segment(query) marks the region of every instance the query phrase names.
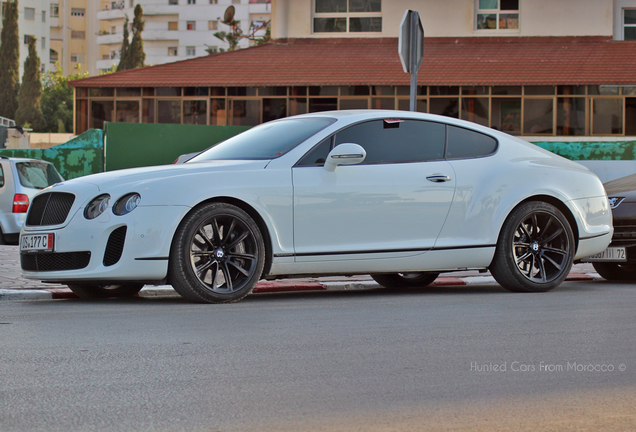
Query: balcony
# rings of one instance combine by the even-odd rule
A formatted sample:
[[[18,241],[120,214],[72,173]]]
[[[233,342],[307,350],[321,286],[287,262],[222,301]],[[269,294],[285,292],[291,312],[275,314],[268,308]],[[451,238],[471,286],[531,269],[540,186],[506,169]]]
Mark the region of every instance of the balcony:
[[[100,45],[121,44],[123,40],[123,33],[116,33],[114,34],[108,34],[98,35],[96,38],[96,42],[99,46]],[[143,38],[143,33],[142,36]]]
[[[114,9],[116,10],[105,10],[97,12],[97,19],[100,20],[106,20],[104,21],[119,19],[124,19],[126,10],[118,9]],[[129,11],[128,12],[133,12],[131,11],[133,10]],[[129,14],[130,17],[130,13]]]

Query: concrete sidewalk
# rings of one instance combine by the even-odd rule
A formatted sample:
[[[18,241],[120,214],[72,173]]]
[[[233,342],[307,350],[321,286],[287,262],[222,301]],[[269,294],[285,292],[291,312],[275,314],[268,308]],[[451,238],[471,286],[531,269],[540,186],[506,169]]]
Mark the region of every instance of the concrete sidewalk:
[[[17,246],[0,245],[0,300],[41,300],[77,298],[65,285],[43,283],[22,278],[19,257],[19,251]],[[254,294],[261,294],[281,292],[375,289],[381,287],[369,276],[364,276],[284,279],[273,281],[260,281],[254,290]],[[460,286],[476,284],[481,285],[496,285],[497,283],[489,273],[480,273],[476,271],[461,271],[441,274],[431,286]],[[575,281],[601,279],[589,263],[575,264],[566,280]],[[139,297],[179,296],[170,285],[152,286],[148,285],[141,290]]]

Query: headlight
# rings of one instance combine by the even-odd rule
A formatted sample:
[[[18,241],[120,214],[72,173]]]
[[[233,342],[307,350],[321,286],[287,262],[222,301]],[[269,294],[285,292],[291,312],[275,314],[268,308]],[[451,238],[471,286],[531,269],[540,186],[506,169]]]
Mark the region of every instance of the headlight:
[[[131,193],[124,196],[118,200],[115,204],[113,208],[113,214],[120,216],[130,213],[140,204],[141,198],[138,193]]]
[[[89,203],[85,209],[84,214],[85,218],[90,220],[98,217],[108,208],[110,197],[111,196],[107,194],[103,194],[95,198]]]

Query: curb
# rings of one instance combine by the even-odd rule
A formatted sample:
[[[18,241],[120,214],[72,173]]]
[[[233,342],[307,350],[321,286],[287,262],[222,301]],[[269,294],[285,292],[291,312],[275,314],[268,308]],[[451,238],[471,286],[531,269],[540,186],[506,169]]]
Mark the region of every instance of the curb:
[[[285,282],[269,281],[260,281],[254,289],[253,294],[265,294],[291,292],[354,290],[376,289],[381,287],[374,281],[348,281],[322,282],[305,282],[289,281]],[[79,298],[68,288],[52,288],[50,289],[0,289],[0,301],[11,300],[43,300],[66,299],[75,299]],[[472,285],[498,285],[493,276],[471,276],[458,278],[450,277],[440,277],[429,286],[433,287],[446,287]],[[139,296],[144,298],[163,297],[180,297],[171,286],[165,285],[161,286],[147,286],[140,291]],[[577,274],[572,272],[565,281],[590,281],[602,279],[597,273]]]

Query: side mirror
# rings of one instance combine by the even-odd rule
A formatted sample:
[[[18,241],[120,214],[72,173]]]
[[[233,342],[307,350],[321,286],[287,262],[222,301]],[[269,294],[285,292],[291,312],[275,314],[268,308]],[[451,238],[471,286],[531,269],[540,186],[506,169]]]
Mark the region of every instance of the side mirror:
[[[362,146],[354,143],[344,143],[336,146],[328,155],[324,167],[328,171],[333,172],[338,165],[352,165],[362,163],[366,156],[366,152]]]

